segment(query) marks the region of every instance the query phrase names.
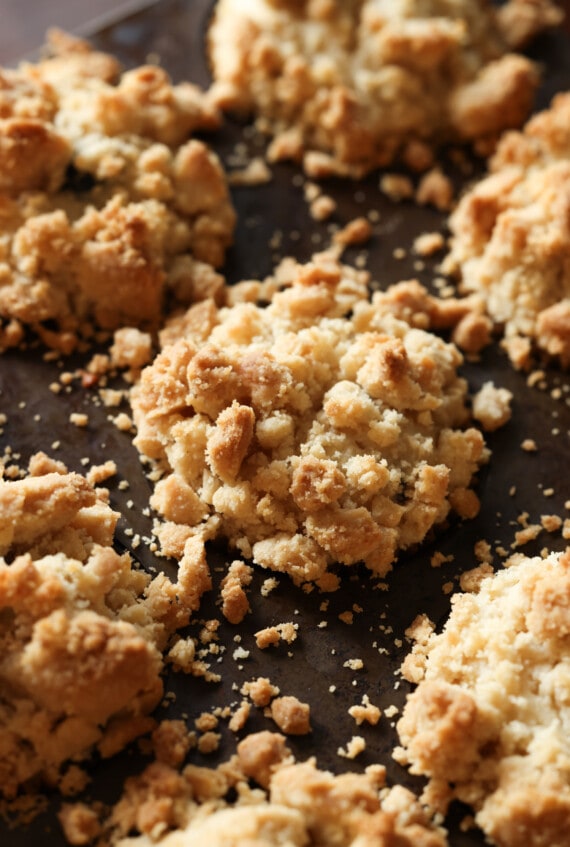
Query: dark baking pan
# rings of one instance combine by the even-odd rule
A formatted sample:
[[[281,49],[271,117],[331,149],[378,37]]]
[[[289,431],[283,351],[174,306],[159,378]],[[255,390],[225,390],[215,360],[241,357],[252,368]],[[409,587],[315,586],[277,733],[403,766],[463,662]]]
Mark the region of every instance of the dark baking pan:
[[[400,558],[381,591],[360,568],[345,569],[340,590],[333,594],[303,593],[282,575],[270,596],[262,597],[258,590],[267,573],[257,573],[250,593],[252,612],[238,628],[223,622],[218,633],[226,651],[218,667],[223,681],[215,684],[171,672],[166,681],[172,702],[157,717],[185,717],[190,724],[202,712],[237,701],[235,685],[263,674],[287,694],[294,694],[311,705],[313,732],[289,743],[300,759],[315,755],[320,766],[333,771],[358,770],[378,761],[387,767],[389,780],[417,789],[422,785],[392,760],[391,752],[397,741],[392,719],[384,717],[376,727],[356,726],[347,709],[366,695],[381,708],[402,707],[409,685],[398,681],[397,671],[409,646],[403,633],[417,614],[423,611],[441,626],[449,609],[448,583],[457,588],[459,575],[477,564],[472,548],[480,538],[509,549],[520,514],[527,511],[534,522],[544,513],[564,514],[564,504],[570,497],[567,467],[569,454],[570,394],[566,376],[551,368],[546,371],[542,389],[528,386],[526,374],[514,372],[498,345],[491,346],[477,362],[466,362],[462,370],[474,391],[490,379],[514,392],[511,423],[487,438],[492,454],[490,463],[480,472],[477,488],[483,506],[475,521],[453,521],[420,550]],[[0,448],[10,445],[24,460],[39,448],[64,460],[70,468],[81,471],[84,456],[95,462],[112,457],[131,486],[125,493],[111,480],[111,502],[122,513],[118,541],[129,549],[128,526],[141,534],[149,532],[149,521],[143,514],[151,490],[129,436],[109,423],[106,410],[97,406],[90,391],[75,384],[70,392],[55,396],[48,387],[62,371],[82,366],[87,359],[79,356],[62,363],[43,361],[41,350],[11,351],[0,357],[0,409],[9,416],[0,439]],[[230,282],[267,274],[280,256],[291,254],[303,260],[330,241],[329,225],[310,219],[296,165],[280,164],[273,167],[273,180],[265,186],[234,188],[234,201],[240,217],[235,246],[229,251],[226,270]],[[158,60],[176,80],[189,79],[203,85],[209,82],[203,35],[212,6],[211,0],[162,0],[91,34],[95,46],[113,53],[127,66]],[[436,274],[437,257],[420,265],[410,249],[415,237],[423,231],[443,230],[446,216],[432,209],[415,207],[411,202],[393,203],[379,193],[377,173],[361,183],[330,181],[324,187],[339,203],[334,220],[341,224],[372,209],[378,214],[371,243],[346,253],[347,262],[362,257],[379,287],[414,276],[430,287]],[[532,47],[532,55],[544,65],[544,78],[537,106],[546,106],[554,92],[570,84],[570,40],[562,30],[541,36]],[[145,760],[136,745],[111,760],[90,762],[91,783],[82,799],[114,802],[126,777],[140,770]],[[56,816],[61,798],[49,795],[47,809],[28,825],[13,829],[0,820],[0,843],[5,847],[61,847],[65,844]],[[299,637],[291,646],[262,651],[256,648],[253,634],[265,626],[287,621],[299,623]],[[462,832],[458,824],[466,810],[454,809],[449,822],[452,847],[473,847],[484,842],[479,832]],[[224,158],[243,137],[243,127],[229,120],[211,141]],[[220,752],[207,757],[191,751],[189,761],[214,765],[232,754],[236,739],[225,728]],[[366,750],[353,762],[336,754],[355,733],[366,737]],[[525,550],[532,554],[544,547],[562,550],[565,544],[560,535],[543,535]],[[134,552],[143,566],[176,570],[141,546]],[[210,552],[216,580],[229,556],[223,545],[213,545]],[[198,619],[221,618],[214,591],[204,601]],[[90,425],[82,431],[68,423],[73,411],[89,411]],[[275,727],[254,710],[246,730]],[[238,633],[249,658],[237,662],[233,657]],[[539,448],[535,454],[525,453],[520,446],[524,438],[534,438]],[[449,559],[438,569],[429,564],[435,550]],[[352,670],[343,663],[352,658],[362,659],[363,670]],[[351,625],[338,617],[353,610]],[[54,440],[61,443],[57,450],[49,449]]]

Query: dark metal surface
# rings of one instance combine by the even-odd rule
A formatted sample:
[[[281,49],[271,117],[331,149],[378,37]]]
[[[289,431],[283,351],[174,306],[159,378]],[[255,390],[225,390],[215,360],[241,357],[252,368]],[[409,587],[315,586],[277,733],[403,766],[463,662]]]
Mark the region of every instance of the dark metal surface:
[[[515,373],[496,344],[476,363],[466,363],[463,371],[474,391],[490,378],[514,392],[513,419],[504,429],[486,437],[493,456],[478,478],[481,512],[473,522],[453,522],[418,553],[403,557],[387,580],[387,591],[374,585],[366,571],[345,569],[340,590],[333,595],[300,592],[282,575],[277,589],[264,599],[258,590],[267,573],[257,573],[251,592],[252,613],[238,629],[223,622],[219,641],[227,648],[218,667],[224,679],[218,684],[170,673],[166,685],[177,699],[158,716],[186,716],[189,723],[203,711],[240,700],[234,685],[264,674],[285,693],[311,703],[313,731],[309,737],[289,741],[300,759],[315,754],[320,766],[338,772],[380,762],[388,767],[389,780],[417,788],[421,783],[392,761],[391,752],[397,738],[390,720],[384,717],[376,727],[357,726],[346,711],[365,694],[383,709],[395,703],[401,709],[408,687],[404,682],[394,689],[398,668],[408,648],[403,632],[419,611],[441,624],[449,608],[449,596],[442,587],[476,564],[472,547],[480,539],[510,547],[520,514],[527,511],[534,522],[544,513],[562,514],[570,493],[567,470],[570,424],[566,377],[552,368],[547,373],[545,390],[527,387],[525,374]],[[0,358],[0,410],[9,416],[0,441],[0,450],[9,444],[25,458],[41,448],[81,472],[83,457],[95,462],[113,457],[120,468],[117,480],[110,483],[112,503],[122,514],[118,540],[128,548],[127,526],[146,534],[150,526],[142,511],[147,505],[150,488],[128,435],[118,431],[108,419],[109,411],[93,403],[94,393],[75,384],[70,392],[55,396],[48,388],[62,370],[71,370],[87,361],[79,357],[60,363],[43,361],[41,349],[9,352]],[[271,184],[234,190],[240,221],[235,245],[228,256],[227,271],[230,281],[267,274],[278,255],[267,246],[273,234],[283,233],[279,254],[306,258],[329,241],[328,225],[310,220],[295,165],[276,165]],[[164,0],[93,35],[95,45],[116,54],[128,67],[156,57],[176,80],[187,78],[204,85],[209,80],[202,39],[212,4],[208,0]],[[381,287],[414,276],[429,285],[437,273],[434,260],[418,271],[410,248],[416,234],[444,227],[444,215],[406,203],[393,204],[378,192],[378,174],[361,183],[331,181],[325,188],[338,200],[337,220],[342,223],[373,209],[380,213],[372,241],[363,251],[348,252],[347,260],[364,251],[374,279]],[[139,770],[144,760],[136,747],[108,761],[95,761],[88,767],[92,778],[84,798],[113,802],[125,778]],[[560,32],[543,36],[533,45],[532,55],[544,62],[545,74],[539,105],[546,105],[552,93],[570,83],[570,54],[567,37]],[[62,847],[65,843],[55,816],[61,799],[53,795],[48,810],[25,828],[11,829],[0,821],[1,847]],[[299,637],[292,645],[264,651],[257,650],[253,634],[262,627],[289,620],[299,623]],[[471,847],[484,843],[479,833],[459,831],[460,810],[450,818],[452,847]],[[242,137],[242,128],[229,122],[212,140],[224,157]],[[367,750],[351,763],[336,753],[356,733],[366,737]],[[190,753],[190,761],[212,765],[232,754],[236,739],[223,728],[223,745],[217,758]],[[563,549],[562,537],[543,535],[525,550],[533,553],[545,547]],[[220,618],[215,591],[204,600],[198,619]],[[228,555],[221,545],[210,550],[216,578],[220,578]],[[82,431],[68,423],[71,411],[88,411],[90,424]],[[135,553],[145,568],[165,566],[142,546]],[[274,727],[257,711],[248,722],[247,731]],[[438,569],[430,567],[430,558],[436,550],[453,559]],[[238,633],[249,657],[238,662],[232,658]],[[519,447],[525,438],[535,438],[539,449],[535,454],[526,453]],[[353,671],[343,665],[348,658],[362,658],[364,670]],[[351,626],[341,621],[338,615],[356,609]],[[394,259],[395,247],[407,248],[406,258]],[[129,479],[129,491],[120,491],[118,480]],[[560,388],[561,399],[551,395],[552,388]]]

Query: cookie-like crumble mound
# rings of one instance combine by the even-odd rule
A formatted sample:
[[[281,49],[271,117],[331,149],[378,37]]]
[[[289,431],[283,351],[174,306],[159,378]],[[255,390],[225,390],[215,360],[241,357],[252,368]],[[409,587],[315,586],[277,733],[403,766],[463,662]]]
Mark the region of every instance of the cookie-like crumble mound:
[[[247,557],[268,568],[289,573],[297,583],[322,580],[331,563],[353,564],[361,561],[377,575],[387,574],[399,551],[420,543],[432,527],[443,522],[452,508],[463,516],[474,516],[479,502],[469,486],[486,453],[480,431],[468,427],[467,384],[456,372],[463,358],[455,346],[405,320],[427,323],[428,314],[414,311],[422,287],[411,282],[368,300],[367,276],[324,254],[305,266],[286,261],[270,284],[283,283],[265,307],[249,301],[218,309],[213,303],[194,306],[165,331],[169,343],[143,374],[132,396],[137,448],[163,471],[150,502],[167,522],[158,531],[167,553],[177,556],[178,548],[192,534],[223,535]]]
[[[14,325],[30,324],[53,346],[71,345],[76,331],[93,332],[91,324],[111,330],[125,324],[153,327],[159,318],[167,295],[188,303],[213,294],[222,284],[212,267],[220,265],[232,237],[235,217],[221,163],[205,143],[189,137],[196,131],[217,128],[220,116],[207,95],[189,83],[174,84],[162,68],[147,65],[121,73],[115,60],[60,32],[51,37],[52,57],[0,71],[0,318],[7,328],[0,335],[0,348],[18,340]]]
[[[476,822],[492,842],[503,847],[553,847],[567,844],[570,825],[569,726],[570,632],[570,556],[568,552],[541,558],[524,558],[482,581],[477,594],[459,593],[452,598],[452,611],[441,635],[420,626],[417,646],[404,665],[404,674],[420,684],[408,700],[397,729],[404,747],[403,760],[412,764],[412,772],[429,776],[428,798],[441,807],[455,797],[474,807]]]
[[[450,219],[451,250],[444,263],[445,270],[458,276],[462,291],[479,293],[493,322],[503,329],[505,346],[514,365],[520,369],[530,366],[534,347],[558,359],[564,368],[570,366],[570,283],[567,271],[570,228],[568,209],[568,193],[570,189],[570,93],[555,96],[550,108],[534,116],[521,132],[510,132],[504,136],[489,164],[489,173],[464,196]]]
[[[111,756],[134,738],[155,726],[151,714],[163,695],[161,654],[171,633],[188,622],[210,582],[203,547],[197,538],[188,544],[176,584],[159,574],[152,582],[148,574],[134,569],[129,554],[119,555],[111,545],[118,516],[82,475],[68,472],[64,466],[39,453],[30,461],[29,476],[13,481],[0,481],[0,646],[0,794],[11,800],[19,790],[38,786],[38,781],[54,785],[65,778],[66,762],[84,759],[95,749],[103,756]]]
[[[537,30],[561,20],[561,12],[552,2],[509,2],[499,15],[490,3],[473,0],[432,0],[420,3],[375,0],[266,0],[220,0],[209,34],[209,49],[215,79],[214,94],[221,108],[258,115],[260,126],[275,137],[269,153],[274,158],[303,158],[306,171],[314,177],[332,173],[356,177],[401,157],[414,169],[425,170],[433,163],[433,147],[445,141],[486,139],[509,127],[521,125],[529,113],[538,80],[537,68],[526,58],[512,51]]]
[[[94,825],[92,810],[82,804],[65,805],[60,816],[67,836],[81,836],[87,825],[101,836],[101,842],[119,847],[144,847],[158,842],[165,847],[188,847],[199,843],[213,847],[242,847],[247,844],[259,847],[309,847],[313,845],[334,844],[340,847],[372,843],[381,847],[396,844],[400,847],[445,847],[447,842],[444,831],[432,822],[412,793],[400,786],[387,787],[384,766],[370,766],[364,774],[350,773],[336,775],[318,768],[314,760],[297,762],[280,734],[264,731],[248,736],[239,743],[236,754],[215,769],[188,764],[179,769],[167,761],[154,761],[140,776],[127,779],[122,797],[106,820]]]

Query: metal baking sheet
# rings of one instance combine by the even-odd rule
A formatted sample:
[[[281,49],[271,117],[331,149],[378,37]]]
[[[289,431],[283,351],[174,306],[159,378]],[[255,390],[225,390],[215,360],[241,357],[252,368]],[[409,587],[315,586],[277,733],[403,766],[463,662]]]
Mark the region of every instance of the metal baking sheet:
[[[480,539],[509,548],[521,513],[528,512],[533,522],[546,513],[564,514],[570,491],[567,471],[570,431],[570,389],[567,376],[552,367],[547,369],[542,388],[527,386],[527,375],[515,372],[496,343],[476,362],[466,362],[462,370],[474,392],[488,379],[513,391],[513,418],[503,429],[486,437],[493,456],[479,474],[477,489],[483,506],[477,518],[469,522],[452,521],[430,542],[412,555],[402,556],[387,580],[388,590],[375,589],[368,573],[358,568],[344,569],[340,590],[332,595],[302,592],[280,575],[278,588],[264,599],[258,590],[267,573],[257,572],[250,596],[253,611],[238,628],[222,622],[219,633],[226,652],[219,666],[223,682],[216,684],[170,672],[165,682],[175,698],[157,717],[185,717],[190,724],[202,712],[237,701],[235,686],[260,675],[267,676],[286,694],[294,694],[311,705],[313,731],[308,737],[288,739],[299,759],[315,755],[320,767],[335,771],[360,770],[377,761],[387,766],[389,783],[401,783],[417,790],[423,783],[394,762],[390,754],[397,739],[392,722],[384,717],[376,727],[356,726],[346,710],[367,694],[379,707],[402,706],[409,687],[404,681],[394,690],[398,669],[408,647],[404,632],[418,612],[425,612],[441,626],[449,609],[448,582],[457,588],[459,575],[476,564],[472,547]],[[48,387],[62,372],[83,366],[91,354],[62,361],[44,361],[41,348],[9,352],[0,357],[0,410],[9,416],[0,439],[1,451],[8,445],[24,460],[39,448],[65,461],[72,470],[84,470],[83,458],[95,463],[113,457],[119,468],[117,479],[110,482],[112,504],[122,513],[118,541],[129,549],[128,527],[147,535],[150,521],[143,514],[151,490],[128,434],[118,431],[108,419],[108,410],[93,403],[94,393],[74,383],[70,391],[55,396]],[[296,165],[280,164],[273,167],[273,180],[267,185],[232,189],[239,220],[235,244],[229,252],[225,270],[230,281],[265,276],[283,254],[305,259],[329,242],[328,224],[311,220]],[[210,0],[162,0],[91,34],[93,45],[116,55],[127,67],[158,60],[177,81],[185,78],[206,86],[209,77],[203,38],[213,4]],[[444,214],[406,202],[395,204],[379,193],[377,173],[359,183],[329,180],[324,187],[339,203],[334,220],[341,224],[375,209],[379,215],[371,243],[346,253],[348,262],[363,254],[375,282],[383,288],[396,281],[414,277],[430,286],[436,274],[437,257],[419,271],[410,247],[418,233],[445,228]],[[570,84],[570,38],[561,30],[538,37],[529,53],[543,64],[544,78],[536,107],[545,107],[554,93]],[[109,761],[92,760],[88,768],[92,780],[81,799],[114,802],[126,777],[139,771],[146,761],[136,745]],[[27,826],[13,829],[0,820],[0,843],[5,847],[65,847],[56,815],[61,799],[54,794],[48,798],[48,809]],[[299,624],[299,637],[292,645],[264,651],[256,648],[253,633],[266,626],[292,620]],[[462,832],[458,825],[466,810],[455,806],[448,822],[452,847],[473,847],[484,843],[480,832]],[[210,140],[225,159],[243,138],[243,126],[229,121]],[[235,748],[235,737],[224,728],[220,752],[206,757],[191,751],[189,761],[211,766],[229,757]],[[356,733],[365,736],[367,748],[354,762],[339,757],[336,751]],[[524,550],[533,554],[546,546],[557,551],[565,546],[561,536],[543,534]],[[229,554],[220,543],[209,549],[216,581],[220,579]],[[221,617],[214,592],[205,597],[196,620]],[[143,545],[133,552],[145,568],[176,567],[155,558]],[[87,411],[91,422],[83,431],[68,423],[70,412]],[[254,709],[246,731],[276,727]],[[232,657],[238,634],[250,657],[236,662]],[[438,569],[430,567],[430,558],[438,550],[450,560]],[[538,452],[527,454],[519,447],[525,438],[535,438]],[[343,666],[351,658],[361,658],[365,667],[357,672]],[[353,624],[344,623],[338,615],[353,610]],[[117,486],[121,478],[131,483],[127,493]],[[404,259],[393,256],[397,246],[405,249]],[[326,614],[320,606],[325,599],[330,603]],[[467,179],[456,173],[460,186]],[[279,242],[278,252],[268,245]]]

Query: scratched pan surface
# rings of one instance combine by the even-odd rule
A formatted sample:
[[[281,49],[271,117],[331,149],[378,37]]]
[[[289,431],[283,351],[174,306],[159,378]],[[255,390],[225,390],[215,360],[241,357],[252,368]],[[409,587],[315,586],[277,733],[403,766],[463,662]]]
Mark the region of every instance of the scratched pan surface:
[[[463,372],[474,391],[490,378],[514,392],[512,422],[487,438],[493,456],[478,478],[481,512],[473,522],[452,522],[417,553],[402,557],[389,577],[387,591],[375,587],[364,570],[345,570],[340,591],[331,595],[307,594],[295,589],[285,576],[269,597],[262,598],[258,589],[267,574],[257,573],[251,593],[252,612],[238,629],[222,623],[219,642],[227,648],[214,668],[223,675],[218,685],[172,673],[165,679],[172,703],[158,711],[158,717],[184,717],[190,723],[203,711],[235,702],[242,683],[260,675],[269,676],[284,694],[294,694],[311,705],[313,731],[309,736],[289,742],[300,759],[315,755],[320,766],[336,772],[361,769],[374,762],[386,764],[389,780],[417,789],[421,784],[393,761],[390,754],[397,740],[392,719],[383,718],[376,727],[357,727],[346,711],[366,694],[380,707],[402,706],[409,687],[403,682],[394,688],[398,668],[407,649],[404,631],[418,612],[425,612],[441,626],[449,609],[449,596],[442,587],[476,564],[472,547],[481,537],[508,548],[514,538],[517,516],[526,511],[534,522],[544,513],[563,514],[570,492],[566,467],[569,453],[570,397],[564,374],[548,368],[543,390],[527,387],[525,375],[514,372],[496,344],[476,363],[466,363]],[[24,459],[40,448],[82,471],[84,458],[94,462],[115,458],[120,474],[110,485],[112,503],[121,513],[117,544],[130,548],[129,528],[144,536],[151,528],[143,513],[151,490],[128,435],[117,430],[89,391],[76,386],[57,397],[47,387],[62,372],[85,364],[80,356],[62,363],[43,361],[40,349],[10,352],[0,358],[0,410],[9,417],[0,440],[1,451],[9,444]],[[234,199],[240,218],[235,244],[228,256],[226,271],[230,281],[265,275],[280,256],[290,253],[304,260],[329,240],[328,226],[310,220],[295,165],[276,165],[270,185],[235,189]],[[117,55],[127,67],[157,58],[175,79],[209,83],[202,38],[212,5],[211,0],[162,0],[92,34],[94,45]],[[414,275],[429,286],[436,275],[435,260],[419,270],[409,249],[417,233],[444,228],[444,215],[406,203],[395,205],[378,193],[378,174],[361,183],[330,182],[325,189],[338,200],[338,223],[375,209],[379,214],[371,243],[366,246],[367,266],[380,287]],[[126,777],[141,769],[145,759],[136,746],[111,760],[90,763],[91,782],[81,799],[114,802]],[[544,80],[538,105],[545,106],[554,92],[570,84],[570,43],[563,31],[542,36],[532,47],[532,56],[544,63]],[[60,799],[49,795],[47,809],[27,826],[14,829],[0,819],[0,843],[5,847],[61,847],[65,844],[56,816]],[[299,637],[292,645],[262,652],[256,648],[253,633],[267,625],[292,620],[299,624]],[[470,847],[484,843],[479,832],[461,832],[458,824],[465,810],[453,809],[449,822],[452,847]],[[243,128],[230,122],[210,140],[225,159],[243,137]],[[222,726],[223,743],[218,755],[189,754],[189,760],[206,766],[227,758],[235,749],[235,738]],[[340,757],[337,752],[356,732],[366,737],[367,749],[353,762]],[[156,560],[143,545],[134,552],[144,568],[164,567],[174,576],[176,566]],[[220,578],[229,555],[220,544],[210,551],[216,581]],[[560,536],[542,535],[528,553],[564,547]],[[220,616],[213,592],[203,603],[196,622]],[[68,424],[73,411],[88,411],[90,422],[85,431]],[[257,712],[248,720],[247,731],[274,727]],[[450,559],[439,569],[430,568],[430,558],[437,549]],[[525,438],[534,438],[540,450],[535,454],[524,453],[519,446]],[[354,671],[343,664],[353,658],[363,659],[363,670]],[[249,658],[235,660],[236,635]],[[338,615],[353,610],[353,624],[342,623]],[[404,259],[393,258],[394,247],[409,248]],[[268,246],[281,233],[279,254]],[[119,479],[130,481],[128,493],[118,487]],[[347,260],[356,259],[357,251],[347,253]]]

